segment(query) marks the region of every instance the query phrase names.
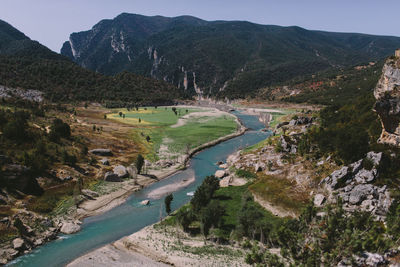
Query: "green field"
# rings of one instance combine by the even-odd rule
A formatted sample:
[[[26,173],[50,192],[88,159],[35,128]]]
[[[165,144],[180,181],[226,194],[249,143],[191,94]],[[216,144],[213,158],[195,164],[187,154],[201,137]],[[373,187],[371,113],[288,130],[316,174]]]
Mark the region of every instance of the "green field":
[[[188,114],[204,111],[200,109],[176,108],[177,116],[173,111],[171,107],[166,108],[164,107],[152,108],[140,108],[139,111],[122,109],[114,110],[112,114],[108,114],[108,118],[116,120],[133,126],[132,134],[132,138],[144,146],[146,153],[146,157],[150,160],[155,161],[161,158],[175,158],[185,153],[189,149],[191,149],[218,138],[235,132],[237,127],[234,117],[225,115],[223,116],[202,116],[190,117],[186,119],[184,124],[178,127],[170,127],[177,123],[178,119]],[[125,117],[119,115],[119,111],[123,113]],[[148,135],[150,137],[150,141],[145,140]]]

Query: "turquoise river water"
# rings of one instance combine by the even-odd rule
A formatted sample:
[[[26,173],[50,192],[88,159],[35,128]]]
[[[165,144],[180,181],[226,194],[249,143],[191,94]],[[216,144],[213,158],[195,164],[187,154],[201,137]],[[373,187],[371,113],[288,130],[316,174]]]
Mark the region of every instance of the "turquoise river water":
[[[157,222],[160,218],[160,213],[165,216],[163,205],[164,196],[158,199],[150,199],[151,204],[147,206],[140,205],[140,202],[145,199],[149,199],[148,194],[161,187],[171,184],[178,183],[195,175],[195,181],[191,184],[184,188],[179,189],[173,193],[174,197],[172,204],[173,211],[189,201],[191,197],[186,194],[189,192],[194,192],[206,176],[214,174],[218,167],[215,162],[225,161],[228,156],[239,149],[255,144],[269,136],[271,132],[263,132],[264,125],[258,121],[256,116],[244,115],[236,111],[235,114],[249,130],[244,135],[234,138],[202,151],[195,155],[190,161],[188,168],[165,179],[151,185],[138,192],[133,193],[124,203],[103,214],[87,218],[83,222],[81,231],[75,234],[69,235],[61,235],[58,239],[36,249],[27,255],[21,256],[12,262],[7,266],[43,266],[47,267],[56,266],[62,266],[82,255],[97,248],[131,234],[149,225]]]

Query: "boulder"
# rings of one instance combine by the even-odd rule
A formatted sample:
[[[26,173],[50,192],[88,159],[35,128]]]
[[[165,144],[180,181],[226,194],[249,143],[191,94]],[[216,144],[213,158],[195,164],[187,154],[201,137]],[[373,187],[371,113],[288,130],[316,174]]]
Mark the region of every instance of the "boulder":
[[[359,204],[362,200],[366,199],[368,195],[374,194],[374,186],[370,184],[359,184],[361,185],[356,185],[352,191],[350,193],[349,199],[349,203],[355,205],[355,204]]]
[[[140,204],[145,206],[150,204],[150,201],[148,200],[144,200],[140,202]]]
[[[220,178],[222,178],[226,176],[226,171],[224,170],[217,170],[215,173],[215,177]]]
[[[355,175],[355,177],[354,178],[357,183],[363,183],[361,184],[370,183],[375,180],[375,179],[377,175],[377,170],[375,169],[370,170],[362,169]]]
[[[101,156],[111,156],[113,155],[111,150],[110,149],[106,149],[99,148],[95,149],[89,150],[89,154],[90,153]]]
[[[112,172],[107,172],[106,174],[105,172],[104,180],[110,182],[121,182],[121,178],[116,174]]]
[[[88,189],[84,189],[80,192],[82,192],[82,194],[92,199],[94,199],[100,195],[96,192]]]
[[[108,159],[106,158],[104,158],[100,160],[101,164],[107,166],[111,165],[110,164]]]
[[[349,167],[345,166],[340,169],[333,172],[332,173],[332,174],[321,181],[321,184],[325,184],[327,189],[331,190],[336,189],[342,186],[343,184],[344,186],[346,181],[351,176],[349,171]]]
[[[12,241],[13,247],[16,250],[23,250],[25,246],[25,241],[21,238],[16,238]]]
[[[126,169],[128,173],[129,177],[134,178],[138,177],[137,176],[137,170],[135,166],[136,165],[131,164],[131,165],[126,168]]]
[[[318,207],[322,206],[323,202],[324,204],[325,199],[326,199],[324,195],[320,194],[316,194],[314,198],[314,205]]]
[[[72,234],[77,232],[81,230],[80,229],[81,227],[79,225],[72,222],[64,222],[61,227],[60,231],[65,234]]]
[[[125,167],[121,165],[118,165],[113,168],[113,172],[117,175],[118,175],[119,178],[125,178],[129,175],[128,174],[126,167]]]
[[[367,259],[365,259],[365,264],[368,266],[380,266],[385,264],[386,262],[385,258],[381,255],[376,253],[372,253],[366,252],[363,255],[363,257]]]
[[[354,174],[358,172],[362,168],[362,164],[363,160],[362,159],[349,165],[350,169],[351,167],[351,172]]]

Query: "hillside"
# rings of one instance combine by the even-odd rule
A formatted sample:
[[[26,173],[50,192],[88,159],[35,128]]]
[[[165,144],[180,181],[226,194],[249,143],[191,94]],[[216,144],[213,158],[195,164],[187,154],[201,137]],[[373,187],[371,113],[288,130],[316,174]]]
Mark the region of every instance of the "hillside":
[[[286,81],[304,75],[327,69],[353,65],[363,62],[379,60],[387,56],[396,48],[400,46],[400,38],[350,33],[333,33],[307,30],[299,27],[284,27],[269,25],[260,25],[243,21],[206,21],[186,16],[170,18],[158,16],[152,17],[124,13],[111,20],[102,20],[90,30],[71,34],[69,41],[65,42],[61,50],[62,54],[69,57],[82,66],[102,73],[113,74],[126,70],[167,81],[192,95],[239,98],[248,95],[252,96],[257,89]]]
[[[132,104],[169,103],[180,96],[177,89],[166,82],[144,77],[130,73],[120,73],[115,76],[106,76],[83,68],[71,61],[66,57],[53,52],[46,47],[35,41],[31,40],[22,33],[4,21],[0,21],[0,84],[9,87],[20,87],[26,89],[36,89],[44,92],[47,99],[55,101],[66,101],[70,100],[85,101],[116,101],[129,102]]]

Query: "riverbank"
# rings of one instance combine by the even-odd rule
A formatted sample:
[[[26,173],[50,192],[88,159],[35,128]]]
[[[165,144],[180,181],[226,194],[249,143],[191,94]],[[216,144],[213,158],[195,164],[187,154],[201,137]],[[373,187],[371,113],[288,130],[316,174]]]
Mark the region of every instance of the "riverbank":
[[[162,180],[186,168],[190,159],[196,154],[205,149],[216,145],[220,143],[244,134],[247,129],[235,115],[235,120],[238,126],[238,130],[235,133],[224,136],[212,141],[208,142],[189,151],[188,155],[184,155],[183,164],[178,163],[162,171],[153,171],[148,174],[153,178],[145,175],[138,175],[138,180],[132,185],[130,181],[121,183],[121,189],[115,191],[109,194],[103,195],[95,199],[87,199],[80,204],[77,212],[73,219],[77,219],[81,220],[85,218],[103,213],[123,203],[132,193],[141,189],[155,182]]]
[[[142,266],[200,266],[250,266],[244,262],[245,251],[240,246],[224,245],[219,245],[213,242],[205,242],[201,236],[193,237],[184,232],[178,227],[157,224],[148,226],[137,232],[93,251],[76,259],[67,265],[68,267],[89,266],[132,266],[139,261]]]
[[[79,196],[79,204],[77,209],[74,204],[76,198],[64,201],[58,208],[57,215],[51,219],[55,222],[50,224],[51,234],[44,230],[43,233],[35,236],[40,242],[27,241],[31,246],[24,250],[23,254],[29,253],[31,249],[38,247],[53,240],[62,229],[64,233],[74,233],[80,230],[81,220],[88,217],[99,215],[112,209],[124,203],[131,194],[139,190],[176,173],[184,169],[193,155],[206,148],[240,135],[244,133],[245,129],[234,115],[236,121],[237,129],[235,133],[224,136],[195,148],[191,150],[189,154],[183,159],[184,164],[180,163],[171,166],[167,168],[158,169],[150,171],[146,171],[145,175],[138,175],[137,179],[128,179],[121,182],[101,182],[97,185],[88,187],[92,190],[83,190],[81,196]],[[20,254],[13,247],[13,243],[5,245],[0,251],[0,255],[3,263],[11,260]],[[96,115],[90,113],[90,118],[94,118],[96,124],[101,126],[105,133],[108,133],[110,126],[116,124],[107,119],[102,120],[97,113],[101,114],[102,109],[100,112],[96,112]],[[116,154],[118,158],[110,157],[110,165],[119,164],[127,165],[128,157],[124,156],[121,150],[115,150]],[[97,179],[102,180],[105,171],[110,170],[109,166],[103,166],[104,170],[97,173]],[[88,127],[94,122],[82,121],[82,123],[78,123],[80,127]],[[45,220],[38,214],[32,214],[29,216],[35,216],[41,220]],[[99,124],[104,120],[107,125]],[[95,138],[99,139],[100,135],[97,133]],[[233,116],[232,114],[226,113],[226,115]],[[121,125],[124,129],[128,127]]]

